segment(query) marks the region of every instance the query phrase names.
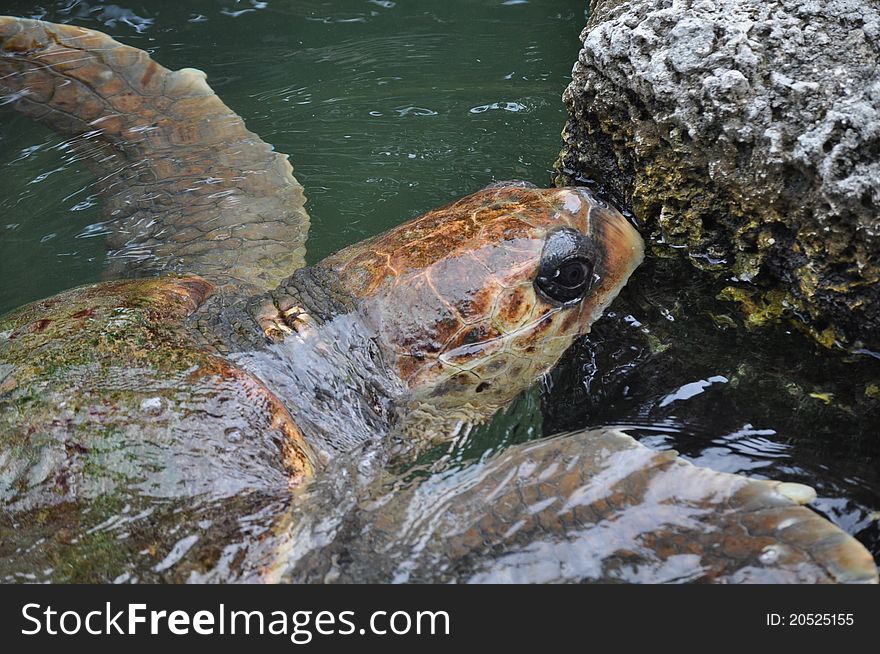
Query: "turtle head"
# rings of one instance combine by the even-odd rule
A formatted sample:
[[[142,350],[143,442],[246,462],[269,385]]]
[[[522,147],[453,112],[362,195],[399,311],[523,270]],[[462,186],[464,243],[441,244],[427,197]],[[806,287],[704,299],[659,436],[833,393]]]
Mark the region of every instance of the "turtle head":
[[[586,188],[542,189],[503,184],[489,188],[422,215],[383,234],[340,251],[318,265],[332,270],[347,293],[354,297],[377,332],[380,344],[411,392],[414,404],[442,409],[469,407],[485,416],[506,403],[552,367],[577,336],[585,334],[622,287],[643,256],[641,237],[619,212],[594,197]]]

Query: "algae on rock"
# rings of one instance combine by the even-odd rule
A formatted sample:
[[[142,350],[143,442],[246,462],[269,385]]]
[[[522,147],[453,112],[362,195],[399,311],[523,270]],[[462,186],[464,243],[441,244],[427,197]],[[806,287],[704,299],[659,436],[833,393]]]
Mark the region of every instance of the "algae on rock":
[[[784,307],[786,315],[799,319],[820,342],[880,350],[880,69],[880,3],[876,0],[782,0],[773,3],[757,0],[592,0],[589,22],[582,35],[583,46],[564,97],[569,114],[557,171],[557,183],[591,184],[634,213],[655,252],[684,254],[691,264],[758,293],[775,292],[764,304]]]

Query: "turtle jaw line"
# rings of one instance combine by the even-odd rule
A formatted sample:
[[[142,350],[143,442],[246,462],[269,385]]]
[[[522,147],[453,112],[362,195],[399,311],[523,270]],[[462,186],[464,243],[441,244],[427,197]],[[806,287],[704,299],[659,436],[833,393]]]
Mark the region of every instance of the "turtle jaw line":
[[[456,347],[432,357],[433,361],[404,381],[409,390],[405,421],[406,431],[417,436],[419,432],[441,433],[460,423],[472,425],[484,422],[530,387],[556,364],[564,351],[568,349],[577,334],[561,333],[555,323],[561,313],[580,309],[549,306],[537,317],[499,336]],[[534,341],[535,349],[526,354],[517,350],[513,342],[522,337]],[[542,334],[537,331],[546,323],[550,323],[548,331]],[[467,384],[457,384],[455,380],[466,378]],[[456,362],[454,358],[465,358],[463,362]]]
[[[572,302],[567,305],[553,306],[537,318],[532,320],[509,331],[503,331],[502,335],[461,346],[449,351],[444,351],[436,358],[442,363],[456,368],[462,372],[468,371],[479,363],[466,366],[459,366],[453,362],[452,358],[465,355],[473,355],[485,350],[498,343],[508,341],[527,334],[546,321],[551,320],[562,311],[574,308],[579,302]],[[508,351],[503,346],[503,350]]]

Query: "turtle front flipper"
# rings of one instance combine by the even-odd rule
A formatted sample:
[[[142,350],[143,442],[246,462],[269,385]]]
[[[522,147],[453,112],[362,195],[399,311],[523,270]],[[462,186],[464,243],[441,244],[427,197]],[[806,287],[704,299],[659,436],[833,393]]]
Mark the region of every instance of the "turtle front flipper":
[[[642,582],[877,583],[878,571],[870,554],[858,541],[803,504],[813,500],[814,492],[804,485],[753,479],[694,466],[671,451],[652,451],[616,429],[596,429],[514,446],[490,458],[456,470],[414,479],[400,490],[400,480],[370,493],[382,501],[365,501],[350,519],[354,526],[339,526],[339,534],[358,534],[355,544],[344,542],[345,570],[336,567],[332,546],[286,563],[285,579],[444,582]]]
[[[100,32],[74,26],[0,16],[0,100],[47,126],[74,139],[73,144],[98,176],[108,226],[112,231],[109,255],[112,275],[137,276],[163,271],[194,272],[213,279],[235,279],[269,289],[302,265],[308,221],[302,187],[293,176],[289,160],[245,127],[244,121],[214,94],[201,71],[190,69],[171,71],[154,62],[145,51],[121,44]]]

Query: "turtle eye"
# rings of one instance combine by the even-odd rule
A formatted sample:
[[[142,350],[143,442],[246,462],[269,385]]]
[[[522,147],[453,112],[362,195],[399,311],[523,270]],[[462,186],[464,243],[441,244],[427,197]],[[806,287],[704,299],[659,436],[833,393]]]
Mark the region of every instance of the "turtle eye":
[[[582,259],[573,259],[562,264],[557,270],[556,279],[559,285],[567,289],[577,289],[586,283],[589,273],[589,262]]]
[[[589,255],[591,248],[589,239],[575,229],[565,228],[556,231],[549,235],[543,251],[540,268],[535,280],[535,285],[539,292],[552,302],[565,305],[575,303],[583,297],[592,284],[593,264]]]
[[[550,299],[563,304],[571,303],[581,299],[589,288],[592,275],[592,266],[588,260],[581,257],[577,257],[565,261],[558,266],[539,275],[535,282],[539,290]]]

